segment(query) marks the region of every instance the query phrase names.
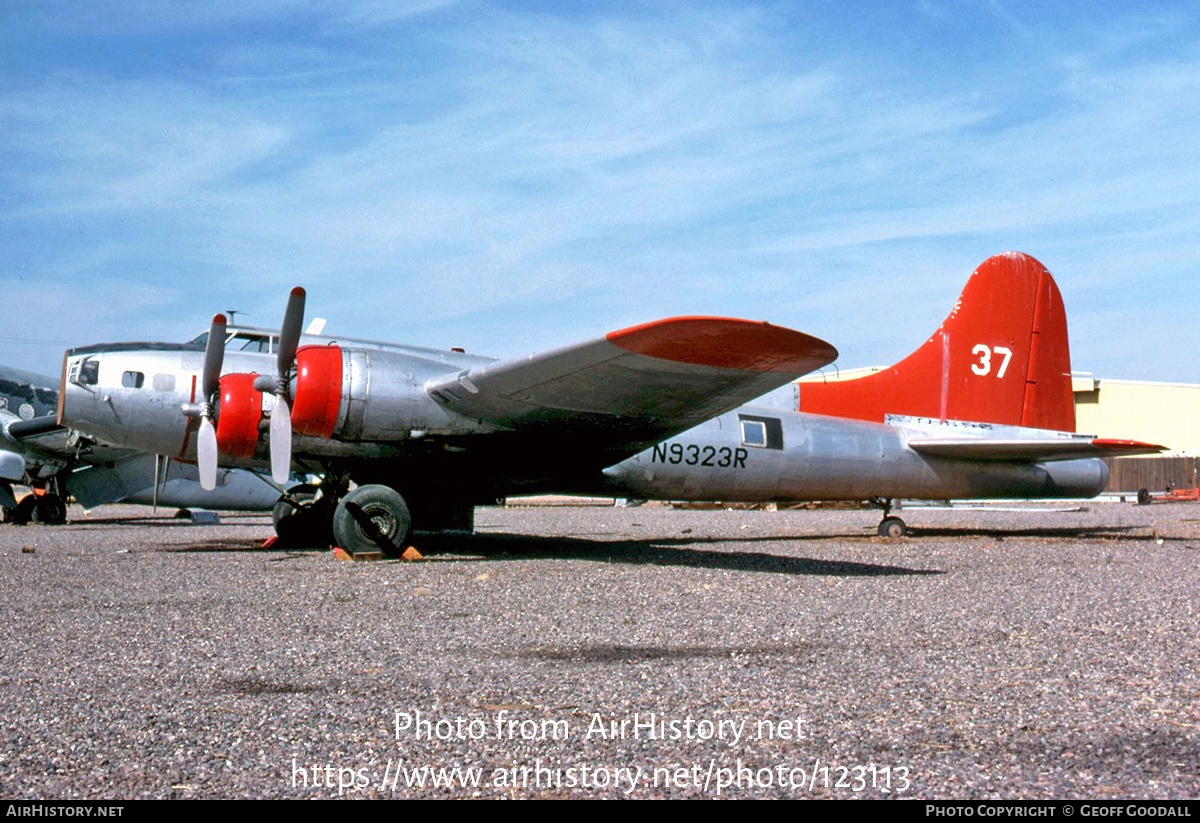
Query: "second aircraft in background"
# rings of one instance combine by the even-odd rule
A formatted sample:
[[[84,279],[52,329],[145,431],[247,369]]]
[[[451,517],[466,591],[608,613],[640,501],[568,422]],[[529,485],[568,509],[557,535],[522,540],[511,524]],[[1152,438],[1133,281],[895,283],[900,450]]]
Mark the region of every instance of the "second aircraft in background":
[[[207,492],[199,485],[196,467],[127,448],[113,448],[73,436],[56,422],[58,397],[57,380],[0,365],[0,502],[5,522],[55,524],[67,521],[67,497],[73,497],[87,509],[103,504],[120,502],[188,508],[269,511],[280,498],[280,491],[262,477],[246,470],[222,471],[213,490]],[[24,485],[30,492],[17,499],[17,488]]]

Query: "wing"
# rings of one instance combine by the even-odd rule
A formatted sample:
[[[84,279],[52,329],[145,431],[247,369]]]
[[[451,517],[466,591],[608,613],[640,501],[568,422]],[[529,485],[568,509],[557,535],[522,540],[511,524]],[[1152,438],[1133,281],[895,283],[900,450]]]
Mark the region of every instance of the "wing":
[[[603,338],[515,360],[483,365],[426,383],[428,394],[451,411],[513,431],[558,430],[628,454],[738,406],[836,359],[837,351],[827,343],[809,335],[765,323],[723,318],[688,317],[669,319],[613,332]]]
[[[44,435],[57,433],[66,430],[57,423],[57,414],[53,413],[29,419],[17,419],[5,424],[4,429],[5,433],[14,440],[21,441],[32,438],[38,438]]]
[[[0,426],[0,448],[5,456],[1,462],[6,467],[0,470],[0,478],[21,481],[27,473],[31,477],[48,477],[68,467],[78,466],[109,466],[142,453],[130,449],[110,446],[103,443],[89,443],[83,448],[69,443],[67,428],[58,424],[56,413],[27,419],[10,418]]]
[[[923,454],[942,457],[977,460],[1018,461],[1034,462],[1096,457],[1110,457],[1152,454],[1168,450],[1164,446],[1136,441],[1096,438],[1089,436],[1067,435],[1059,439],[1042,437],[1030,438],[915,438],[908,441],[909,447]]]
[[[23,482],[31,465],[35,468],[41,467],[39,458],[47,456],[52,460],[65,451],[63,429],[56,424],[55,415],[46,415],[26,420],[0,412],[0,480]],[[11,494],[5,493],[4,504],[10,506]]]

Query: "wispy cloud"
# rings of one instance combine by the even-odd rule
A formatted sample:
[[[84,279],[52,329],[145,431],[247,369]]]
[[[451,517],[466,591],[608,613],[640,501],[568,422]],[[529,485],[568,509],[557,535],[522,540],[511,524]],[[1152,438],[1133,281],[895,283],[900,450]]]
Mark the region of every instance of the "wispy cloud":
[[[332,329],[514,354],[664,314],[701,313],[764,317],[831,337],[849,365],[896,359],[931,332],[971,269],[991,253],[1014,248],[1036,254],[1057,273],[1074,312],[1100,318],[1109,299],[1151,313],[1162,285],[1190,276],[1200,169],[1192,149],[1200,105],[1195,24],[1172,10],[1068,17],[1023,6],[923,3],[918,14],[851,21],[813,11],[722,4],[623,11],[601,7],[552,12],[480,3],[352,3],[337,7],[280,0],[213,10],[210,4],[119,4],[104,23],[53,5],[20,15],[8,41],[27,38],[12,59],[27,58],[0,104],[7,124],[0,150],[0,228],[14,241],[0,261],[25,290],[95,296],[139,283],[161,291],[145,297],[164,336],[185,337],[214,310],[234,305],[271,324],[289,285],[303,281]],[[124,338],[140,297],[114,316],[71,299],[27,323]],[[1082,366],[1126,365],[1096,338],[1101,324],[1081,319],[1073,349]],[[1194,364],[1167,356],[1147,376],[1193,379]],[[1199,301],[1175,294],[1173,308]]]

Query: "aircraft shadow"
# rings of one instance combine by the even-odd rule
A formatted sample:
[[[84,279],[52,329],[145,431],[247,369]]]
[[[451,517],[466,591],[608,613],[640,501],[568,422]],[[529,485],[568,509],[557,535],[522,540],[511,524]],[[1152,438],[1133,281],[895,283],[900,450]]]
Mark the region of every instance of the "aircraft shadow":
[[[248,542],[243,538],[221,538],[188,545],[176,545],[164,546],[152,549],[140,549],[144,551],[185,554],[190,553],[215,553],[224,552],[277,554],[283,551],[293,555],[307,555],[327,551],[329,549],[314,547],[295,547],[265,546],[260,542]]]
[[[763,538],[697,538],[677,537],[636,540],[593,540],[575,537],[548,537],[506,534],[475,534],[459,536],[430,536],[421,542],[421,550],[439,554],[437,562],[471,562],[479,558],[490,560],[570,559],[635,565],[649,565],[760,572],[795,575],[846,576],[882,576],[937,575],[945,572],[877,564],[790,557],[755,551],[726,551],[696,547],[702,543],[763,542]],[[784,541],[791,538],[765,538]]]
[[[74,518],[55,528],[81,528],[113,526],[136,526],[140,528],[179,528],[195,526],[225,525],[256,525],[245,521],[251,519],[269,523],[269,514],[258,516],[254,513],[235,512],[233,516],[237,518],[237,523],[228,523],[229,515],[219,524],[196,524],[187,518],[174,515],[138,515],[111,517],[83,518]]]
[[[760,538],[662,538],[639,540],[592,540],[574,537],[550,537],[510,534],[427,535],[417,542],[421,551],[437,563],[465,563],[501,560],[569,559],[632,565],[650,565],[783,574],[855,577],[925,575],[944,574],[938,570],[912,569],[888,565],[791,557],[755,551],[725,551],[696,547],[702,543],[763,542]],[[270,560],[286,560],[329,551],[322,547],[263,546],[247,543],[244,539],[226,538],[189,545],[163,547],[157,550],[168,553],[217,553],[221,552],[283,554]],[[764,539],[786,540],[781,537]]]
[[[1020,528],[944,527],[910,526],[910,534],[916,537],[954,537],[958,538],[981,537],[989,537],[1000,540],[1012,538],[1070,539],[1075,538],[1102,538],[1149,539],[1149,535],[1129,534],[1144,529],[1145,526],[1046,527]]]

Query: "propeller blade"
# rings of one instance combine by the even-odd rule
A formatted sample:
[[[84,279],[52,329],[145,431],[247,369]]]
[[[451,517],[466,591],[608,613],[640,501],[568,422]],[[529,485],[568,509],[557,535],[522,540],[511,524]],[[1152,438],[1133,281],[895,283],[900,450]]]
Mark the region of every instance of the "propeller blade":
[[[277,362],[277,372],[282,382],[286,373],[292,367],[302,330],[306,292],[302,287],[297,286],[292,289],[289,298],[280,335]]]
[[[269,442],[272,478],[279,485],[285,484],[290,474],[292,428],[288,403],[284,397],[277,395],[271,415],[269,434]]]
[[[212,422],[208,417],[204,417],[201,421],[198,433],[197,444],[197,459],[201,485],[204,490],[210,491],[215,490],[218,459],[218,451],[216,430]]]
[[[292,430],[289,405],[287,401],[289,375],[294,363],[302,331],[306,294],[302,287],[297,286],[291,290],[280,334],[277,357],[277,382],[275,392],[275,401],[270,421],[269,444],[272,477],[280,486],[286,482],[290,473]]]
[[[225,349],[226,327],[227,320],[223,314],[217,314],[213,318],[206,344],[205,355],[202,377],[202,390],[205,402],[212,402],[220,387],[220,377]]]

